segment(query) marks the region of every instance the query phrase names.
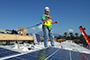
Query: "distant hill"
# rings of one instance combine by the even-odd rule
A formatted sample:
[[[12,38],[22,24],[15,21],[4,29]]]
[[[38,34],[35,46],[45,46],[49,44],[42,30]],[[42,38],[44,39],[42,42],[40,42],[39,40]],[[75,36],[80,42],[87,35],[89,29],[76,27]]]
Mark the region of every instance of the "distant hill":
[[[0,32],[6,33],[5,32],[11,33],[11,30],[8,30],[0,29]]]
[[[44,35],[42,31],[38,32],[37,33],[41,36],[43,36]]]
[[[36,33],[43,37],[43,35],[44,35],[42,31],[40,31]],[[58,37],[60,34],[54,33],[54,36]],[[31,35],[32,35],[32,33],[28,33]]]
[[[60,34],[54,33],[54,36],[58,37]]]

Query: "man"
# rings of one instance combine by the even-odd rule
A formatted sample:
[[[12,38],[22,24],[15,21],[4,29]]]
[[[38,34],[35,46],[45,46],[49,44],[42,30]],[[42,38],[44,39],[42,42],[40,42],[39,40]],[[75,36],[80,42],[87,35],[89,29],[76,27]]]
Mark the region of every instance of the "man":
[[[45,7],[44,12],[45,10],[45,14],[42,15],[41,19],[43,23],[42,29],[44,34],[44,46],[47,47],[48,47],[48,36],[50,39],[51,45],[54,46],[55,46],[54,41],[54,37],[52,31],[52,24],[57,24],[58,22],[59,21],[52,22],[52,16],[49,16],[50,9],[48,8],[50,7]]]

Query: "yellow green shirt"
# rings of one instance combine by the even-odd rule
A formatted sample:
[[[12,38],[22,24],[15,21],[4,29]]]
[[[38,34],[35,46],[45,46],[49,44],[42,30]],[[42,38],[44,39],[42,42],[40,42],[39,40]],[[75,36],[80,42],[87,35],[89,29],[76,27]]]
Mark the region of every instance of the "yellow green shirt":
[[[49,27],[47,28],[52,28],[52,19],[50,19],[45,22],[43,22],[43,25]],[[41,18],[42,19],[46,19],[50,16],[49,15],[43,14]]]

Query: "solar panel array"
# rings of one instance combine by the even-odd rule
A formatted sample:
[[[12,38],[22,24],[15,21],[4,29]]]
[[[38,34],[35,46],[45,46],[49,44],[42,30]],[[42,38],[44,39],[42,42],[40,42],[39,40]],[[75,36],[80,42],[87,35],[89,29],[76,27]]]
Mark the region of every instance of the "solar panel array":
[[[6,59],[7,60],[90,60],[90,54],[83,53],[71,51],[69,50],[62,49],[51,47],[37,51],[25,54],[14,57]]]
[[[13,56],[11,55],[19,54],[19,52],[13,51],[6,49],[0,47],[0,58],[8,56]]]
[[[69,50],[61,49],[53,47],[50,47],[48,48],[36,51],[29,53],[25,54],[21,54],[19,52],[12,51],[7,49],[1,48],[0,49],[0,58],[10,56],[8,58],[4,58],[4,60],[90,60],[90,54],[82,53]],[[38,34],[36,34],[37,42],[41,42],[40,35]],[[18,55],[16,54],[20,54],[20,55]],[[13,56],[14,55],[16,56]]]

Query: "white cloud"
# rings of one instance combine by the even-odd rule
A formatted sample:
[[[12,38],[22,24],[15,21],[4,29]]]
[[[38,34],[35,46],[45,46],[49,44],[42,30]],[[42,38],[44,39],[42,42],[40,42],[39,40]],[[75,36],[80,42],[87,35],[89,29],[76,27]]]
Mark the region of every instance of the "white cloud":
[[[70,32],[74,32],[74,30],[72,29],[67,30]]]
[[[33,26],[32,30],[36,30]]]
[[[42,29],[42,24],[39,26],[38,27],[41,31]]]

